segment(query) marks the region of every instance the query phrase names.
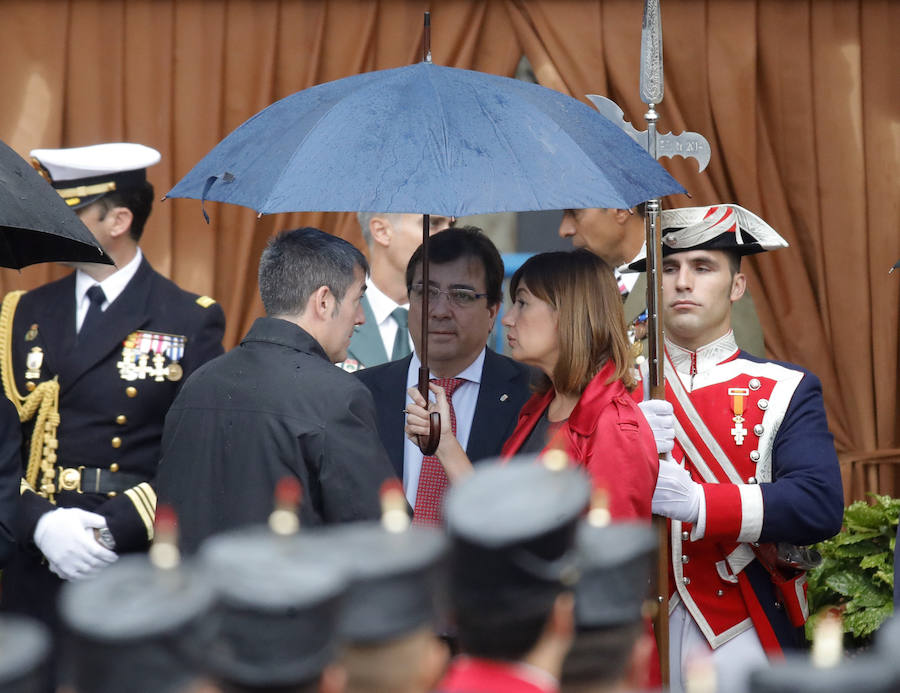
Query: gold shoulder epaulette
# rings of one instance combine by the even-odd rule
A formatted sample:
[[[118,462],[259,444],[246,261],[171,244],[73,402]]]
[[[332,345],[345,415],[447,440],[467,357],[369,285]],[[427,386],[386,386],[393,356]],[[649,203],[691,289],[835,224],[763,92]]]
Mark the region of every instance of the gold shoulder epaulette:
[[[212,305],[216,303],[215,299],[208,296],[201,296],[196,299],[197,304],[204,308],[208,308]]]

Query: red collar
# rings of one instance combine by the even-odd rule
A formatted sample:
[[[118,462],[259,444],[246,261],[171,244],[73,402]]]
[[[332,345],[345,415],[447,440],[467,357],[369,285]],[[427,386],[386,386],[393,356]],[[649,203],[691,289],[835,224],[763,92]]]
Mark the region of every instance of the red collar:
[[[559,686],[549,674],[522,664],[502,662],[475,658],[461,655],[453,661],[447,674],[438,687],[442,693],[480,693],[487,690],[493,693],[559,693]]]

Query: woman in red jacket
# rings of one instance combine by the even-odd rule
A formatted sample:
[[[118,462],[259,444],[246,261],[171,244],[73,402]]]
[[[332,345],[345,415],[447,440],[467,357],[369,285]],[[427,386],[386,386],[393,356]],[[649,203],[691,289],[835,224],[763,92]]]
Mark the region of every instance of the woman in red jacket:
[[[652,497],[658,471],[658,459],[654,437],[642,413],[628,393],[636,385],[631,348],[627,337],[620,294],[611,268],[587,250],[538,254],[526,261],[510,280],[510,295],[514,303],[503,319],[512,358],[537,368],[544,374],[531,398],[521,410],[517,426],[503,448],[503,457],[560,448],[588,470],[595,487],[607,490],[611,517],[650,519]],[[445,424],[437,454],[451,482],[472,470],[471,463]],[[415,403],[408,406],[407,435],[428,434],[425,402],[413,389],[409,390]],[[442,388],[431,385],[437,401],[430,406],[441,412],[443,421],[449,421],[449,410]]]

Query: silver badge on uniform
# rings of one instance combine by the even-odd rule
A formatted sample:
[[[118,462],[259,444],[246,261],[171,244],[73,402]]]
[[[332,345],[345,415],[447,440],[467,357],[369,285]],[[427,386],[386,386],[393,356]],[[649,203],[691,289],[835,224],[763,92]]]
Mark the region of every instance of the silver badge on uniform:
[[[39,347],[33,347],[26,357],[26,379],[39,379],[44,356],[42,349]]]

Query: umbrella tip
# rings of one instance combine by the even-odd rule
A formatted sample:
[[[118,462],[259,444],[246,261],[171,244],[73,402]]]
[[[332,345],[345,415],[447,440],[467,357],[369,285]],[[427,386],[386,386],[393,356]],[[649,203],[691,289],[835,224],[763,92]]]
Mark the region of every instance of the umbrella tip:
[[[425,11],[424,16],[424,29],[423,48],[424,60],[427,64],[432,62],[432,57],[430,45],[431,23],[430,11]]]

